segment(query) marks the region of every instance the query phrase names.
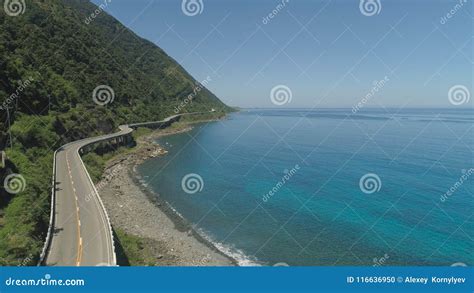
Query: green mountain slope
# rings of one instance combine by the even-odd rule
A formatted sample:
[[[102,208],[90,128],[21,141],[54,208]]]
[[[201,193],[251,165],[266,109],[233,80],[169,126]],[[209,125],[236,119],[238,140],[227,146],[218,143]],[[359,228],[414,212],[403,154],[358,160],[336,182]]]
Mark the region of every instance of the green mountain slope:
[[[32,264],[39,254],[49,218],[49,193],[53,151],[66,142],[98,134],[112,131],[122,123],[157,120],[178,112],[208,111],[214,108],[219,115],[232,110],[188,74],[183,68],[156,45],[139,37],[101,9],[87,1],[75,0],[37,0],[26,2],[24,13],[17,16],[8,16],[4,10],[0,10],[0,150],[6,149],[9,160],[6,168],[0,168],[0,187],[7,173],[19,173],[25,180],[25,187],[17,194],[10,194],[0,188],[0,265]],[[94,89],[102,85],[109,87],[108,96],[96,95],[96,102],[93,98]],[[9,123],[14,147],[10,149]],[[192,103],[182,103],[191,95]],[[108,102],[103,106],[99,102]]]

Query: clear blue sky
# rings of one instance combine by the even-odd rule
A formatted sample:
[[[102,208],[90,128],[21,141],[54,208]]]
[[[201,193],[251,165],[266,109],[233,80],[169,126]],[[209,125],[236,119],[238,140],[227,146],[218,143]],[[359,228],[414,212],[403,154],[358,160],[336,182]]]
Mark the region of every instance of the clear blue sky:
[[[371,91],[374,80],[389,79],[385,86],[367,103],[367,107],[450,107],[448,92],[453,85],[464,85],[469,89],[471,96],[470,102],[461,106],[473,107],[473,0],[465,3],[443,24],[441,18],[447,14],[462,0],[449,1],[421,0],[378,0],[381,4],[379,14],[367,16],[361,13],[358,0],[345,0],[305,1],[289,0],[273,19],[264,24],[263,18],[274,10],[281,1],[247,0],[203,0],[202,13],[195,16],[188,16],[182,12],[182,0],[112,0],[107,7],[107,11],[136,33],[160,46],[198,80],[204,80],[208,75],[212,80],[207,87],[229,105],[244,107],[273,107],[269,94],[274,86],[284,84],[292,90],[292,101],[282,107],[352,107]],[[92,0],[98,5],[105,0]]]

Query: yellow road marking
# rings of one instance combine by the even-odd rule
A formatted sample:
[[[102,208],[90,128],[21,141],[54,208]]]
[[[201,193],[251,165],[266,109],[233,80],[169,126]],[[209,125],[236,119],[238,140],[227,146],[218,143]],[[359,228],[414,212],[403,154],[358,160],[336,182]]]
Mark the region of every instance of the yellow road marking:
[[[76,264],[78,266],[80,265],[82,257],[82,238],[83,237],[79,238],[79,244],[80,250],[78,252],[78,256]]]
[[[74,187],[74,182],[72,179],[72,175],[69,161],[67,153],[66,154],[66,160],[68,168],[69,175],[71,182],[74,195],[75,199],[76,213],[77,225],[77,229],[78,245],[77,243],[78,250],[76,260],[76,266],[80,266],[82,257],[82,249],[83,251],[82,243],[82,239],[80,229],[81,224],[80,221],[79,207],[78,202],[78,198],[76,193],[76,189]]]

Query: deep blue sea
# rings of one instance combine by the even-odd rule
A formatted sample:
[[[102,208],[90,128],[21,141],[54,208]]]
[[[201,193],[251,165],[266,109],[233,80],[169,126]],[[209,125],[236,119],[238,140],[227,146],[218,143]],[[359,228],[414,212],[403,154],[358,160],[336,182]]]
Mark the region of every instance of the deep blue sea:
[[[257,109],[231,114],[226,120],[198,125],[190,132],[162,138],[158,142],[170,151],[166,156],[148,160],[138,168],[145,184],[164,199],[198,231],[224,252],[238,259],[240,264],[287,265],[444,265],[461,264],[474,265],[474,172],[474,109],[364,109],[354,115],[350,109],[292,110],[265,110]]]

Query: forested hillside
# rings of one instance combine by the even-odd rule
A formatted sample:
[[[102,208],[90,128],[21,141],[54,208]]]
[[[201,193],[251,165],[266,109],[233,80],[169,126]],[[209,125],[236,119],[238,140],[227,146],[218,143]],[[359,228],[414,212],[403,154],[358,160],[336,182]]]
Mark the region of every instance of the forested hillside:
[[[209,111],[214,108],[219,113],[231,110],[213,94],[195,80],[178,64],[156,45],[139,37],[101,9],[87,1],[73,0],[26,0],[23,12],[16,16],[8,15],[4,10],[0,10],[0,150],[5,150],[9,159],[5,168],[0,167],[0,184],[4,181],[5,176],[12,173],[20,174],[24,179],[23,186],[12,193],[0,187],[0,265],[17,265],[34,264],[40,252],[49,219],[49,207],[53,153],[62,144],[81,138],[112,131],[121,123],[158,120],[177,112]],[[193,102],[188,103],[190,95]]]

